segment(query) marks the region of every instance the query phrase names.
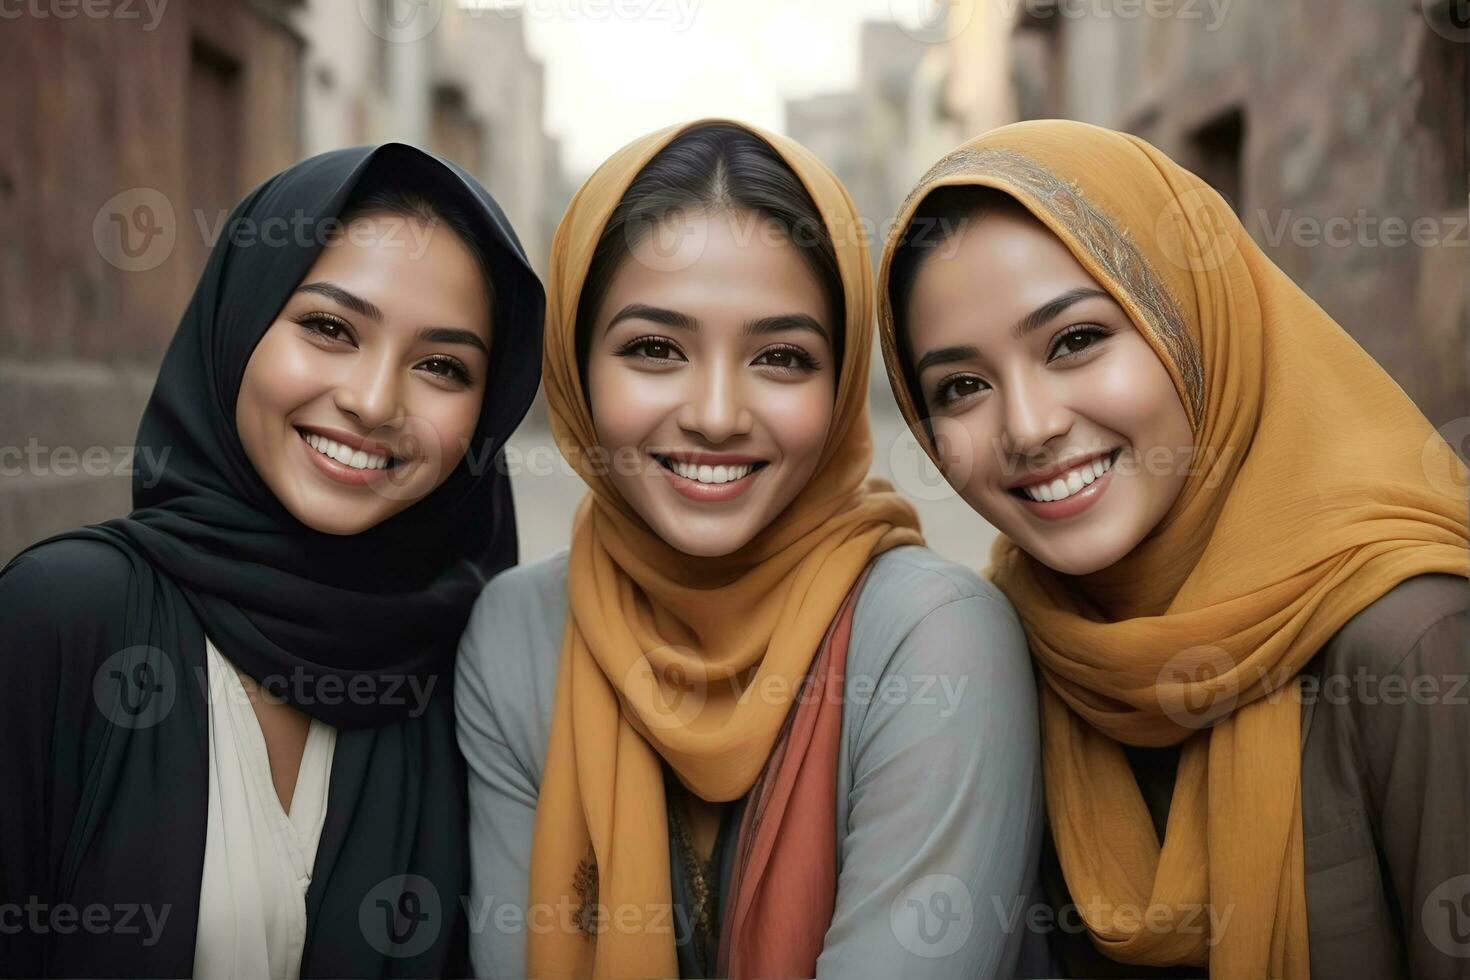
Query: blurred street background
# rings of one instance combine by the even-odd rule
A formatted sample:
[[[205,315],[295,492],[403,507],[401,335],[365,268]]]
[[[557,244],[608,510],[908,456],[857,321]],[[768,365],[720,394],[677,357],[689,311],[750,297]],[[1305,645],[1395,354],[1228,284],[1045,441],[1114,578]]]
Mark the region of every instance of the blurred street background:
[[[880,244],[899,202],[927,167],[962,140],[1015,119],[1067,117],[1131,131],[1153,142],[1224,192],[1264,250],[1384,366],[1463,455],[1470,437],[1470,232],[1467,226],[1470,0],[277,0],[0,0],[0,484],[0,562],[46,534],[129,510],[128,456],[155,371],[228,209],[256,183],[301,158],[338,147],[396,138],[452,158],[482,178],[508,214],[540,272],[560,214],[582,180],[618,146],[654,128],[705,115],[731,116],[794,136],[823,158],[846,183]],[[871,390],[876,469],[917,500],[932,547],[971,566],[983,566],[993,533],[944,484],[903,429],[879,366]],[[557,457],[539,404],[515,437],[513,470],[524,561],[565,545],[582,484]]]

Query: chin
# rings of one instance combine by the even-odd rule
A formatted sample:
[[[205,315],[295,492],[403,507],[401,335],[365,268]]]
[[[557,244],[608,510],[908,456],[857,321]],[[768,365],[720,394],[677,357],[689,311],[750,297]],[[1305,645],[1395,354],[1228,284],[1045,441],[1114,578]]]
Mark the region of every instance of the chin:
[[[1082,576],[1105,569],[1123,558],[1131,549],[1111,540],[1103,539],[1097,534],[1079,534],[1074,542],[1038,541],[1034,533],[1024,535],[1006,534],[1032,557],[1054,571],[1071,576]]]
[[[660,536],[667,543],[681,552],[694,557],[709,558],[717,558],[726,556],[738,550],[750,541],[750,536],[729,535],[720,533],[701,534],[696,528],[685,526],[676,529],[669,529],[669,533],[660,532]]]
[[[337,536],[350,536],[362,533],[385,520],[388,515],[374,515],[359,517],[341,514],[340,510],[329,513],[308,511],[304,513],[292,509],[293,515],[303,524],[319,532]]]

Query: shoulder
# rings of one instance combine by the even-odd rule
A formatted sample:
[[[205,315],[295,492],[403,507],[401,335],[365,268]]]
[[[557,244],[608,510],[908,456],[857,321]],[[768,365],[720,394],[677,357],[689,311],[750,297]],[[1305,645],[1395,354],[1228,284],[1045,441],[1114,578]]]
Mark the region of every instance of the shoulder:
[[[1008,602],[998,588],[971,568],[954,563],[922,545],[907,545],[884,552],[871,562],[869,580],[864,594],[887,590],[903,590],[912,598],[920,598],[929,603],[940,603],[960,598],[981,597],[994,600],[1009,608]]]
[[[129,596],[134,579],[133,560],[118,548],[99,540],[64,538],[37,545],[12,559],[0,572],[0,621],[6,638],[0,649],[0,696],[11,693],[57,705],[86,701],[97,666],[126,644]]]
[[[479,705],[499,711],[529,711],[532,702],[551,699],[567,613],[567,549],[563,549],[543,559],[501,571],[485,584],[472,610],[458,649],[456,689],[461,712]]]
[[[102,541],[83,538],[60,538],[37,545],[15,556],[0,572],[0,588],[18,594],[26,590],[37,590],[39,595],[47,595],[43,590],[50,589],[55,593],[49,597],[59,602],[72,598],[86,600],[88,606],[99,597],[92,590],[108,595],[131,584],[133,573],[132,561],[119,548]]]
[[[63,538],[39,544],[17,555],[0,570],[0,615],[11,631],[27,627],[36,631],[49,626],[80,633],[87,624],[121,624],[126,614],[125,603],[135,575],[132,559],[117,547],[103,541],[80,538]]]
[[[1016,612],[999,588],[973,570],[954,563],[921,546],[905,546],[880,554],[870,565],[870,573],[854,612],[854,634],[866,637],[877,633],[895,648],[916,629],[937,616],[993,629],[990,636],[955,637],[957,644],[964,645],[964,640],[998,640],[1024,655],[1025,643]]]
[[[1362,669],[1381,676],[1424,667],[1423,660],[1451,660],[1464,667],[1470,656],[1470,581],[1463,576],[1441,573],[1421,574],[1404,580],[1358,612],[1335,633],[1322,650],[1324,672],[1352,674]]]
[[[875,559],[854,613],[848,663],[849,678],[867,678],[881,686],[900,684],[922,685],[924,678],[936,678],[938,683],[974,685],[971,697],[1033,709],[1035,692],[1028,646],[1017,614],[998,587],[970,569],[948,561],[923,546],[907,546],[887,552]]]
[[[510,567],[499,572],[485,584],[472,609],[465,639],[487,639],[492,636],[504,636],[508,633],[544,631],[548,619],[564,619],[567,600],[567,580],[568,550],[562,549],[547,557],[532,563]]]

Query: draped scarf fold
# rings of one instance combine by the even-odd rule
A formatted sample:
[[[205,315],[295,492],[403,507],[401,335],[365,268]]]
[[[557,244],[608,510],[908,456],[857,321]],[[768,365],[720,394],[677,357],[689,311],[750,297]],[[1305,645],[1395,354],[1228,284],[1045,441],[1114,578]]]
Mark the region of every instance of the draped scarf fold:
[[[569,561],[569,606],[531,855],[528,961],[531,974],[542,977],[632,977],[677,975],[661,757],[686,787],[707,801],[732,801],[746,795],[764,770],[800,686],[842,604],[872,558],[889,548],[921,541],[913,507],[881,481],[866,479],[872,449],[866,407],[871,331],[871,271],[856,208],[836,177],[804,148],[779,136],[741,125],[771,145],[804,183],[834,240],[846,302],[845,344],[832,423],[815,474],[790,505],[748,544],[726,557],[702,558],[683,554],[658,538],[619,494],[596,462],[598,448],[576,358],[575,320],[582,287],[601,229],[635,177],[657,152],[697,122],[664,129],[627,145],[600,167],[574,198],[553,239],[543,377],[552,428],[560,450],[591,488],[576,515]]]
[[[1158,526],[1124,559],[1089,576],[1060,575],[1000,536],[986,572],[1017,607],[1042,679],[1043,756],[1049,817],[1066,881],[1096,946],[1111,959],[1134,964],[1207,964],[1213,978],[1305,977],[1309,974],[1302,829],[1299,671],[1349,618],[1410,576],[1433,572],[1469,575],[1466,467],[1403,391],[1353,339],[1261,252],[1221,195],[1144,140],[1082,123],[1048,120],[1003,126],[952,150],[917,184],[898,214],[880,270],[880,334],[892,389],[915,435],[942,467],[905,379],[887,283],[893,251],[921,200],[941,185],[981,185],[1003,190],[1051,230],[1124,309],[1167,367],[1195,434],[1196,456],[1179,496]],[[1183,744],[1165,838],[1160,841],[1121,747]],[[1215,932],[1204,912],[1212,906],[1227,925]]]

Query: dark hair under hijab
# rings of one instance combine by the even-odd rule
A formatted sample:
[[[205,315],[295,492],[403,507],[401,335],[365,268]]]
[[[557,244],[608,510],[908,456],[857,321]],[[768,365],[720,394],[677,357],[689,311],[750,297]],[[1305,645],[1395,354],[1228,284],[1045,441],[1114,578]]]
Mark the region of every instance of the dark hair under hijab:
[[[165,909],[159,932],[0,930],[0,972],[28,975],[191,976],[209,803],[206,634],[232,663],[307,714],[338,727],[326,815],[306,900],[308,920],[301,976],[445,976],[467,972],[466,924],[458,899],[467,886],[464,772],[454,733],[451,684],[458,637],[486,578],[516,561],[516,536],[501,447],[529,407],[539,381],[545,296],[506,218],[484,188],[454,164],[400,143],[335,151],[308,159],[267,180],[236,206],[226,227],[287,227],[288,236],[224,236],[215,247],[164,358],[139,430],[130,515],[58,535],[21,552],[0,574],[0,618],[7,634],[0,655],[0,762],[0,900]],[[386,188],[406,188],[442,210],[462,212],[473,241],[488,255],[494,338],[483,403],[469,452],[436,490],[360,535],[330,535],[302,525],[275,497],[250,463],[235,428],[236,397],[251,353],[351,208]]]
[[[925,409],[926,403],[916,374],[908,332],[908,307],[920,266],[936,251],[961,233],[967,222],[981,219],[989,212],[1000,209],[1026,210],[1014,198],[997,189],[975,185],[958,185],[937,188],[926,196],[915,211],[891,257],[887,284],[901,369],[915,407],[926,415],[922,423],[932,439],[933,434]]]
[[[803,183],[768,143],[754,134],[730,123],[712,123],[692,128],[671,141],[644,166],[610,216],[596,245],[578,302],[576,325],[577,354],[585,392],[587,364],[595,318],[616,274],[633,249],[662,222],[682,213],[713,212],[744,212],[772,222],[798,250],[825,295],[833,329],[834,363],[841,365],[845,297],[830,232]]]

